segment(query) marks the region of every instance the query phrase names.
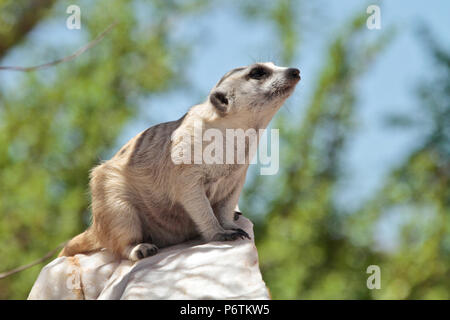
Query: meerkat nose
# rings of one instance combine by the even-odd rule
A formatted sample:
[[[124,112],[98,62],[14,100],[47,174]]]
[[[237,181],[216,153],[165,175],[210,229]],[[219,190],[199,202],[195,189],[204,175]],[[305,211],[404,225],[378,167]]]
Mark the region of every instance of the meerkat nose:
[[[300,70],[296,68],[290,68],[286,70],[287,77],[291,79],[300,80]]]

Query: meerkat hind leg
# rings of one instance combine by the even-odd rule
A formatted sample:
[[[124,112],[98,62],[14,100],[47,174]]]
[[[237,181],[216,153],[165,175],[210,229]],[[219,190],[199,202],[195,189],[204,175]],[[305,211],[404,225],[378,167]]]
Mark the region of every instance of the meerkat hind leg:
[[[142,222],[139,216],[139,212],[130,204],[126,201],[122,200],[116,200],[115,202],[111,201],[112,205],[107,208],[110,220],[108,237],[103,239],[106,247],[123,258],[135,261],[154,255],[158,252],[158,247],[151,243],[150,239],[146,239],[145,235],[144,235]]]

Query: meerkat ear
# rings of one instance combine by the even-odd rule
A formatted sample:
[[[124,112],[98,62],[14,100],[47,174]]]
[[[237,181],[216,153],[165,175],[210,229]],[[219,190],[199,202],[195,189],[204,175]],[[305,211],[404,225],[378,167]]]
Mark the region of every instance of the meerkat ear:
[[[214,92],[210,95],[210,101],[215,108],[222,114],[223,114],[227,113],[228,109],[228,105],[229,103],[228,98],[227,98],[225,93],[218,91]]]

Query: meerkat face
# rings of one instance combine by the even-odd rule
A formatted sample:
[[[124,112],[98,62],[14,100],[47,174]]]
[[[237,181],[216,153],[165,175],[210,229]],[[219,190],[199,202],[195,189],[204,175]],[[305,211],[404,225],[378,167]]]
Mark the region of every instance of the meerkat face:
[[[234,69],[225,74],[212,90],[209,97],[211,103],[222,116],[235,113],[240,113],[245,110],[249,112],[260,112],[277,110],[291,94],[300,79],[300,71],[296,68],[279,67],[270,62],[266,63],[257,63],[246,67],[242,67]]]

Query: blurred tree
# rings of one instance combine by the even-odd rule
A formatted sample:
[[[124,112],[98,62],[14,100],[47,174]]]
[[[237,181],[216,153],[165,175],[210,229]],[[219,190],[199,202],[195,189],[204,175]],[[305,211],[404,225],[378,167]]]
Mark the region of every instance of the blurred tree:
[[[203,1],[113,1],[102,0],[98,1],[79,1],[82,11],[82,32],[86,39],[95,37],[114,21],[119,23],[99,44],[72,61],[41,72],[26,74],[17,86],[20,90],[11,91],[0,85],[0,264],[2,271],[30,262],[81,231],[89,222],[88,172],[114,144],[125,123],[136,115],[140,98],[151,93],[166,90],[180,82],[183,74],[181,59],[186,59],[187,43],[170,41],[168,24],[176,23],[177,16],[194,12],[203,6]],[[33,1],[2,1],[0,36],[0,58],[20,45],[20,41],[36,26],[45,24],[44,16],[53,1]],[[38,266],[0,281],[0,298],[25,298],[39,271]],[[48,19],[58,19],[65,30],[66,9],[74,1],[58,1],[48,15]],[[46,50],[49,60],[51,55],[65,56],[61,49],[50,44]],[[137,13],[145,8],[151,15],[151,19],[143,21]]]
[[[302,34],[297,30],[301,29],[300,24],[304,15],[297,15],[304,3],[304,1],[280,0],[271,1],[267,0],[253,1],[245,0],[243,1],[239,1],[243,12],[249,17],[255,19],[261,19],[265,22],[271,23],[277,35],[279,43],[280,43],[279,50],[275,55],[280,57],[283,63],[291,62],[295,54],[299,49],[299,40]]]
[[[377,241],[376,228],[380,221],[388,221],[397,216],[401,222],[396,227],[398,234],[394,248],[388,254],[380,255],[376,259],[384,274],[384,289],[373,293],[375,298],[392,299],[450,299],[450,293],[450,208],[450,59],[450,52],[447,52],[436,43],[427,31],[423,37],[435,63],[435,71],[432,79],[419,86],[419,106],[415,112],[395,117],[395,126],[407,126],[428,124],[428,130],[421,129],[423,136],[418,147],[387,179],[383,188],[362,209],[351,216],[346,227],[347,233],[356,244],[365,244],[374,247]]]
[[[0,60],[9,49],[17,44],[24,39],[24,38],[46,14],[55,2],[55,0],[18,1],[10,0],[0,0]]]
[[[282,114],[275,127],[280,129],[282,161],[283,165],[274,184],[262,183],[258,175],[244,192],[244,212],[256,212],[264,203],[264,219],[256,217],[256,236],[263,276],[275,299],[368,299],[372,298],[401,299],[405,298],[422,299],[431,298],[448,299],[450,294],[449,271],[450,216],[449,207],[449,127],[450,63],[449,55],[431,41],[430,47],[438,64],[436,71],[438,75],[434,81],[421,87],[421,109],[426,110],[432,132],[424,138],[424,143],[397,169],[391,173],[382,190],[355,212],[342,212],[334,200],[341,174],[340,162],[346,141],[351,132],[357,100],[355,84],[377,54],[387,43],[392,34],[389,30],[371,45],[360,37],[364,32],[364,16],[356,18],[329,47],[328,56],[317,82],[316,89],[300,125]],[[395,210],[404,217],[397,246],[393,252],[379,249],[377,242],[380,222]],[[368,290],[366,268],[371,264],[380,265],[382,274],[382,290]],[[409,124],[417,122],[410,119],[410,115],[395,117],[400,123]]]
[[[277,186],[265,187],[266,190],[279,190],[275,196],[268,195],[269,200],[266,217],[263,221],[263,226],[257,229],[257,237],[263,275],[274,297],[283,299],[304,298],[351,298],[364,293],[366,275],[357,256],[367,255],[366,248],[356,249],[340,233],[341,229],[339,216],[333,202],[333,197],[339,175],[339,162],[345,140],[352,126],[353,113],[356,104],[355,85],[360,76],[367,68],[372,60],[387,41],[383,36],[372,44],[365,44],[361,35],[365,30],[365,15],[356,17],[345,30],[331,43],[325,63],[318,79],[314,94],[301,124],[293,123],[282,116],[274,127],[281,128],[283,165],[276,182]]]

